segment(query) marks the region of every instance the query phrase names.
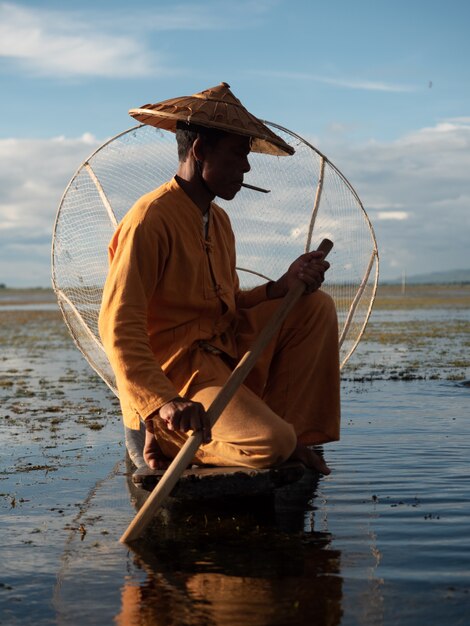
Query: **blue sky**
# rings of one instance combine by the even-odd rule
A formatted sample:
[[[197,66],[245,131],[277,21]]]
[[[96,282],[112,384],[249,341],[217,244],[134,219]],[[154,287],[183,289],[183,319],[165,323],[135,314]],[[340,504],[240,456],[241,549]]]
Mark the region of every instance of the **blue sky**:
[[[348,1],[325,2],[286,0],[163,2],[86,1],[71,3],[47,1],[41,2],[0,2],[0,281],[12,286],[49,285],[51,232],[60,197],[69,179],[86,156],[105,140],[134,124],[127,112],[131,107],[199,91],[225,80],[253,114],[282,125],[308,138],[339,167],[356,189],[372,221],[378,238],[382,278],[458,268],[470,268],[470,151],[470,4],[466,0]]]

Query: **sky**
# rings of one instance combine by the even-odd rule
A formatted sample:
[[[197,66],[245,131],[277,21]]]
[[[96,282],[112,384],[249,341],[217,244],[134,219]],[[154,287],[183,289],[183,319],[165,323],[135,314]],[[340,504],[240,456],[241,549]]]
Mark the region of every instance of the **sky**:
[[[341,170],[356,190],[372,222],[377,239],[383,280],[430,272],[470,268],[470,39],[468,32],[470,5],[466,0],[367,0],[320,2],[315,0],[161,1],[83,0],[79,3],[48,0],[0,3],[0,282],[13,287],[50,286],[50,252],[53,227],[58,205],[67,183],[84,159],[106,140],[134,125],[127,110],[151,102],[191,94],[226,81],[252,114],[281,125],[308,139]]]

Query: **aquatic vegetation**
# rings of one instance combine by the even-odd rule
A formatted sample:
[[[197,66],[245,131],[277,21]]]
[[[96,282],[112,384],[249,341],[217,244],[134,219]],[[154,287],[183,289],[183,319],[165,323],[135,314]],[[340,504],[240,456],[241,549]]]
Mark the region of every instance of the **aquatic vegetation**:
[[[400,285],[386,285],[379,288],[376,304],[362,341],[343,373],[343,379],[366,380],[380,379],[401,380],[440,379],[451,380],[464,380],[470,377],[470,355],[468,349],[470,338],[470,285],[425,285],[409,286],[403,294]]]

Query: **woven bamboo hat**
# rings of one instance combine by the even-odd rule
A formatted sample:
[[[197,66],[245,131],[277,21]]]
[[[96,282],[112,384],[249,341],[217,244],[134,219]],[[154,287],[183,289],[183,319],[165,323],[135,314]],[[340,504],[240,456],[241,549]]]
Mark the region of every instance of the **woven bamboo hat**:
[[[294,149],[281,138],[270,130],[262,121],[251,114],[231,92],[227,83],[222,82],[217,86],[193,95],[174,98],[157,103],[144,105],[140,108],[130,109],[129,114],[139,122],[166,130],[176,132],[178,121],[211,128],[216,128],[227,132],[252,137],[251,151],[281,156],[294,153]]]

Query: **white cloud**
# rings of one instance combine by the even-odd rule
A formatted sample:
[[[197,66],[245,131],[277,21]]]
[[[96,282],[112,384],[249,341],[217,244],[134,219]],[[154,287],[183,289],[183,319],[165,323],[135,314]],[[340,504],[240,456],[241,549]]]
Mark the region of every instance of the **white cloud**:
[[[55,216],[63,190],[80,164],[98,145],[97,140],[88,134],[76,139],[55,138],[47,140],[11,139],[0,139],[0,281],[12,285],[16,283],[25,285],[38,284],[45,285],[44,276],[50,275],[49,262],[52,232]]]
[[[461,124],[466,125],[470,124],[470,116],[462,116],[460,117],[455,117],[446,119],[446,121],[460,125]]]
[[[236,2],[229,0],[200,0],[192,2],[180,3],[169,2],[164,7],[161,2],[152,12],[147,9],[143,12],[136,11],[134,8],[123,16],[118,14],[111,18],[114,27],[136,28],[140,30],[155,31],[209,31],[223,29],[241,28],[245,29],[256,26],[258,20],[268,13],[278,4],[279,0],[240,0]],[[104,23],[110,23],[110,17],[107,15],[102,17]]]
[[[352,79],[352,80],[340,78],[316,77],[311,78],[315,80],[336,86],[358,90],[392,92],[406,92],[415,91],[416,87],[408,85],[387,83],[382,81],[375,81],[360,79]]]
[[[408,219],[408,213],[405,211],[380,211],[374,215],[377,220],[387,220],[400,221]]]
[[[251,26],[272,7],[273,2],[269,0],[260,0],[252,3],[226,3],[209,2],[178,4],[169,3],[166,7],[157,6],[153,11],[132,9],[102,12],[98,7],[91,15],[79,10],[79,5],[59,11],[41,7],[27,7],[12,3],[0,3],[0,56],[12,60],[17,68],[39,76],[70,77],[84,76],[113,78],[155,76],[178,72],[173,59],[164,54],[155,52],[151,37],[155,32],[170,31],[208,31],[246,25],[246,15],[249,7]]]
[[[356,189],[373,222],[379,245],[382,277],[395,278],[397,265],[409,275],[431,271],[470,268],[470,186],[469,182],[470,162],[470,124],[466,117],[438,122],[436,126],[417,130],[389,143],[372,141],[362,145],[354,145],[336,137],[318,146],[346,175]]]
[[[454,121],[436,127],[418,130],[393,142],[372,142],[356,145],[335,138],[312,142],[344,172],[358,193],[372,221],[378,239],[382,277],[392,279],[404,271],[409,275],[439,270],[470,267],[470,188],[468,176],[470,169],[470,124]],[[33,276],[48,276],[52,229],[59,202],[66,185],[78,167],[100,142],[88,133],[74,140],[61,137],[47,140],[5,139],[0,142],[0,283],[29,285]],[[281,198],[272,222],[272,238],[285,240],[285,229],[290,223],[290,212],[286,217],[285,206],[289,199]],[[253,154],[250,181],[269,187],[271,180],[260,175]],[[288,234],[294,243],[302,242],[306,232],[302,229],[297,238],[289,225]],[[296,171],[285,174],[302,182],[302,172]],[[303,198],[301,190],[295,200]]]
[[[346,78],[325,76],[307,73],[276,71],[265,71],[261,70],[252,72],[253,74],[286,79],[295,80],[318,82],[348,89],[370,91],[393,92],[409,92],[416,91],[417,87],[413,85],[397,84],[358,78]]]
[[[160,63],[153,54],[149,57],[149,52],[141,41],[128,35],[115,35],[97,29],[81,16],[77,14],[53,11],[39,8],[28,8],[13,4],[3,3],[0,7],[0,56],[15,59],[23,67],[36,74],[61,77],[82,75],[115,77],[132,76],[141,76],[149,73],[149,66],[157,73]],[[149,62],[141,63],[145,57]]]

